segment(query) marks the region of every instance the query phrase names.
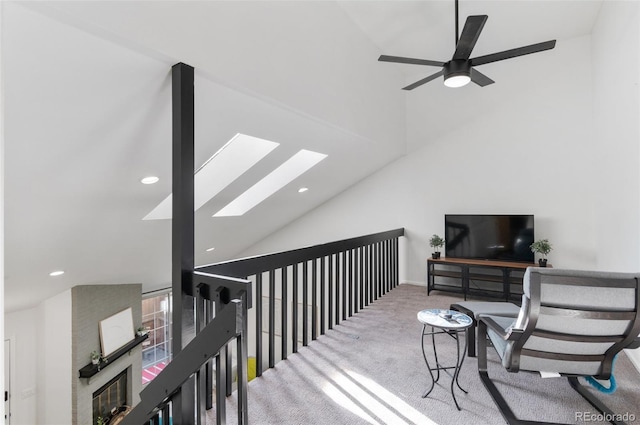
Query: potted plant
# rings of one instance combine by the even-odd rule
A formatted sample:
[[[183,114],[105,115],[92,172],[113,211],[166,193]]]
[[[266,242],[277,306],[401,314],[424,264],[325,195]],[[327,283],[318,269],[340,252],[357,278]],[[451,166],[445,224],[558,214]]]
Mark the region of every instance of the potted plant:
[[[97,365],[100,363],[102,357],[100,353],[99,352],[94,350],[94,351],[91,352],[91,358],[92,364]]]
[[[96,425],[106,425],[107,423],[103,417],[102,416],[98,416],[97,420]]]
[[[548,239],[540,239],[531,244],[530,248],[532,252],[540,254],[542,258],[540,258],[538,262],[540,267],[547,267],[547,260],[546,256],[550,253],[552,249],[552,245],[549,243]]]
[[[139,337],[141,337],[147,334],[148,333],[148,329],[144,326],[139,326],[136,331],[136,335]]]
[[[439,236],[435,234],[430,238],[429,244],[430,242],[430,246],[435,250],[432,254],[432,259],[436,259],[440,258],[441,253],[438,249],[445,245],[445,240],[443,239]]]

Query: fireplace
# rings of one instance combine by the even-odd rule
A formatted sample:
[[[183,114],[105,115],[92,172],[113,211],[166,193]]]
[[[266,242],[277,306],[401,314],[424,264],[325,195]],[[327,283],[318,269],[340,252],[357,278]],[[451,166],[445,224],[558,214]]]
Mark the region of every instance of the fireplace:
[[[101,417],[105,423],[108,423],[111,417],[114,416],[124,410],[127,403],[127,371],[126,369],[95,392],[93,394],[93,424],[98,423],[98,418]]]

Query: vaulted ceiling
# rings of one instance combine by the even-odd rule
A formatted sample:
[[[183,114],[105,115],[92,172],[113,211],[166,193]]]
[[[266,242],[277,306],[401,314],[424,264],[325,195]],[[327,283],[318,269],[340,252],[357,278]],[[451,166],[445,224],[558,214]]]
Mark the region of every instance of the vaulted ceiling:
[[[408,93],[399,88],[434,72],[434,68],[376,62],[380,53],[447,61],[454,50],[453,1],[255,1],[180,1],[2,2],[2,55],[4,82],[5,180],[5,307],[7,311],[28,307],[77,284],[142,282],[145,290],[170,286],[170,220],[141,220],[171,193],[171,112],[170,67],[182,61],[196,68],[196,167],[203,164],[238,132],[280,143],[277,147],[196,211],[196,263],[203,264],[228,259],[401,156],[430,142],[430,138],[407,141],[407,110],[418,99],[431,109],[420,123],[435,138],[457,124],[448,114],[437,114],[438,105],[456,106],[456,120],[481,114],[478,105],[513,93],[499,86],[518,85],[523,65],[543,74],[534,56],[488,65],[485,70],[497,83],[484,89],[472,85],[454,92],[435,81]],[[460,2],[461,21],[469,14],[490,15],[473,55],[485,54],[550,39],[565,40],[590,33],[602,1],[468,1]],[[327,154],[325,159],[240,217],[211,217],[217,211],[302,149]],[[142,185],[140,179],[151,174],[161,178],[155,185]],[[53,270],[65,270],[64,276],[49,277]],[[298,194],[300,186],[310,190]]]

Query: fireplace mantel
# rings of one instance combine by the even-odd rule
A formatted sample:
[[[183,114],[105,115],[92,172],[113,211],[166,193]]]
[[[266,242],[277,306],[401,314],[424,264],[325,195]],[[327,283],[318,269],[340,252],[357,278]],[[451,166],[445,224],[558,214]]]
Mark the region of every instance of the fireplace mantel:
[[[79,378],[91,378],[107,367],[117,359],[125,354],[148,338],[148,334],[137,336],[131,341],[115,351],[98,364],[90,363],[79,370]]]

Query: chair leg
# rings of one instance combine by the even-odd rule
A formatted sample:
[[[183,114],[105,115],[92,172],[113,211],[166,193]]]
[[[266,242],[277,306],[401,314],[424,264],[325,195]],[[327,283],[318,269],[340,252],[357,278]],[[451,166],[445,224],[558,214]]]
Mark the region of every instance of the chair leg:
[[[475,343],[476,335],[476,330],[477,322],[475,318],[473,312],[457,304],[451,304],[450,307],[451,310],[458,311],[467,315],[472,319],[472,326],[467,330],[466,334],[467,356],[471,358],[476,357],[476,341]]]
[[[521,423],[510,408],[508,404],[492,381],[488,374],[487,363],[487,327],[485,323],[479,320],[478,325],[477,354],[479,375],[485,387],[491,396],[507,423],[512,425]]]
[[[625,422],[615,420],[615,418],[619,416],[612,411],[600,400],[596,397],[583,386],[579,381],[577,377],[567,377],[568,380],[572,388],[582,396],[586,400],[593,406],[602,414],[606,417],[611,418],[611,423],[615,425],[626,425]]]

